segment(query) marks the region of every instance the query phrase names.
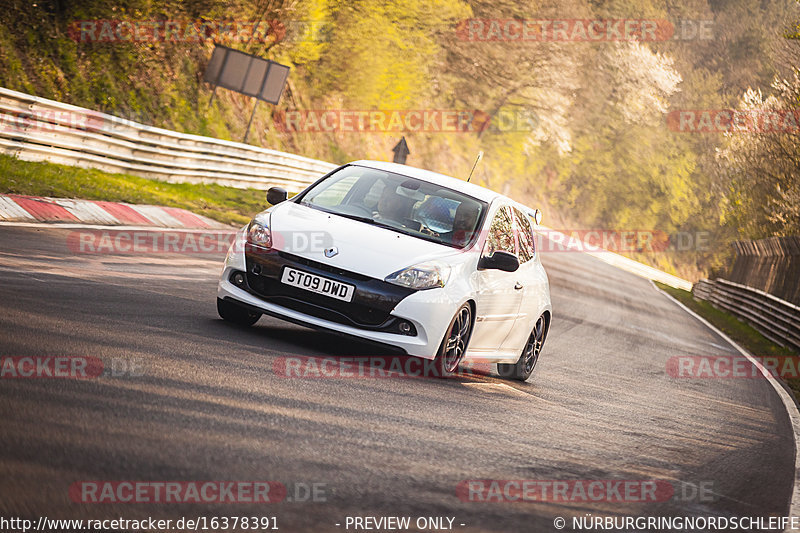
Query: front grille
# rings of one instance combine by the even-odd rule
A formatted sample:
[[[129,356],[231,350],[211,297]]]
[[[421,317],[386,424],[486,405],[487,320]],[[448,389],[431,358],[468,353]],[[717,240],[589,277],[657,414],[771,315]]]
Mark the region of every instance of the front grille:
[[[378,326],[384,323],[389,317],[389,311],[376,309],[376,308],[351,302],[346,302],[284,284],[273,278],[248,272],[247,277],[248,285],[258,296],[282,306],[320,318],[346,324],[373,326]]]
[[[355,281],[367,281],[371,279],[370,277],[359,274],[341,269],[301,257],[284,252],[278,252],[279,256],[292,262],[327,272],[343,276]]]
[[[411,289],[394,285],[381,280],[283,252],[260,249],[246,249],[246,258],[248,291],[265,300],[308,315],[330,321],[367,329],[383,329],[391,326],[397,321],[390,314],[400,301],[416,291]],[[351,302],[347,302],[281,283],[280,280],[285,266],[291,267],[355,286],[355,291]]]

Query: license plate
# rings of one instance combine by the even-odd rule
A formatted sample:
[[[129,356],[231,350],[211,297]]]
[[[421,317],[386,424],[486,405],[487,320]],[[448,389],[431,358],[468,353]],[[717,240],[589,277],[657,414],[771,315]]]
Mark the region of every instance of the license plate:
[[[348,302],[352,300],[353,295],[355,291],[355,286],[337,281],[313,274],[287,267],[282,272],[281,282],[285,284]]]

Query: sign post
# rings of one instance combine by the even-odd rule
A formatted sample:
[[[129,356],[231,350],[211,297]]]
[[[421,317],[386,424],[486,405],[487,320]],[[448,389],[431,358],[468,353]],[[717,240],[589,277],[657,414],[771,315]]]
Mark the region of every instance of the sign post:
[[[407,143],[404,136],[403,136],[396,146],[392,149],[394,153],[393,161],[394,163],[405,164],[407,157],[410,153]]]
[[[204,75],[204,80],[215,85],[209,104],[210,106],[219,86],[257,99],[247,127],[243,142],[247,142],[256,109],[260,100],[274,104],[278,103],[286,84],[291,67],[220,45],[216,45]]]

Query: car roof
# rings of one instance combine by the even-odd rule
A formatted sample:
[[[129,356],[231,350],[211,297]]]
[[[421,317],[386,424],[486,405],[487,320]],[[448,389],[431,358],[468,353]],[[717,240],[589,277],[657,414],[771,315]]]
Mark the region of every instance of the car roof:
[[[360,166],[391,172],[429,182],[440,186],[449,188],[468,195],[480,200],[490,203],[498,198],[504,198],[510,202],[517,203],[512,200],[502,195],[491,190],[464,180],[442,174],[401,164],[369,160],[359,160],[349,164]]]

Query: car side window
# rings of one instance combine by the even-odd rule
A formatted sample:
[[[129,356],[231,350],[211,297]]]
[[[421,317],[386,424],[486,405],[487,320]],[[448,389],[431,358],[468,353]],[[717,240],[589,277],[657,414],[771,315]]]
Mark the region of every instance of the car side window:
[[[533,258],[535,254],[535,247],[532,229],[529,218],[524,213],[518,209],[514,207],[514,213],[517,223],[517,229],[519,249],[519,258],[521,263],[525,263]]]
[[[496,251],[505,251],[517,255],[514,231],[514,226],[513,217],[508,206],[503,206],[496,213],[489,228],[487,239],[483,255],[490,256]]]

